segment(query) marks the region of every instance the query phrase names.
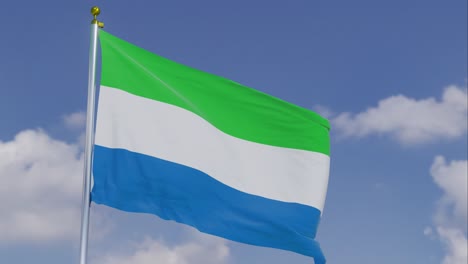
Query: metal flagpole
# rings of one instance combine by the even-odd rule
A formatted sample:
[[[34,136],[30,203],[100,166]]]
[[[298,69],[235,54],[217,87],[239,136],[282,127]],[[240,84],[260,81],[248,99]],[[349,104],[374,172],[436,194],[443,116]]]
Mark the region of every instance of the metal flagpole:
[[[84,170],[83,191],[81,228],[80,251],[80,264],[87,264],[88,234],[89,227],[90,205],[91,177],[92,163],[92,159],[94,140],[95,108],[96,86],[95,82],[96,68],[97,47],[98,29],[103,27],[103,23],[98,21],[97,17],[100,13],[100,8],[95,6],[90,10],[94,18],[91,23],[91,35],[89,59],[89,70],[88,89],[87,112],[86,136],[85,149]]]

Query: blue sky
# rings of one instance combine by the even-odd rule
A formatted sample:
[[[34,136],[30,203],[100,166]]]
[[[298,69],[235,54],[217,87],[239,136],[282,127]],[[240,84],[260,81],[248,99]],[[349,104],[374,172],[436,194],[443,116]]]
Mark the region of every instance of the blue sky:
[[[3,3],[4,14],[0,17],[0,106],[0,225],[0,263],[77,263],[78,251],[79,212],[81,199],[83,111],[86,107],[90,6],[101,6],[105,30],[157,54],[199,69],[223,76],[328,116],[332,124],[332,162],[328,196],[321,225],[317,237],[330,263],[370,264],[405,263],[466,263],[466,226],[467,94],[467,3],[463,0],[439,1],[426,0],[402,1],[238,1],[227,3],[216,1],[173,1],[169,3],[145,1],[11,1]],[[159,219],[155,216],[125,213],[101,206],[93,206],[90,251],[90,259],[97,264],[197,263],[311,263],[311,259],[293,253],[238,244],[200,234],[189,228]]]

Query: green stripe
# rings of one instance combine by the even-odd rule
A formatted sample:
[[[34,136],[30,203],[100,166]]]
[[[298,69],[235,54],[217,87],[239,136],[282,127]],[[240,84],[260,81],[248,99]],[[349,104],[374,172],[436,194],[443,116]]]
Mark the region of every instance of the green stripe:
[[[135,95],[167,103],[183,108],[196,114],[227,134],[246,140],[274,146],[314,151],[329,155],[329,122],[316,113],[247,87],[227,79],[188,67],[161,57],[120,39],[106,32],[101,30],[100,37],[102,52],[102,63],[101,84],[107,86],[123,90]]]

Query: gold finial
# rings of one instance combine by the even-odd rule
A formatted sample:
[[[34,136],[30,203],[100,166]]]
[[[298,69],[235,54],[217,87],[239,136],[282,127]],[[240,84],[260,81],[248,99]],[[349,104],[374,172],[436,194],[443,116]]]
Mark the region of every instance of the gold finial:
[[[96,18],[100,13],[100,8],[96,6],[95,6],[91,8],[91,14]]]
[[[91,20],[91,24],[97,24],[99,28],[103,28],[104,27],[104,23],[97,20],[97,17],[100,13],[100,8],[96,6],[95,6],[91,8],[91,13],[93,16],[94,17],[92,21]]]

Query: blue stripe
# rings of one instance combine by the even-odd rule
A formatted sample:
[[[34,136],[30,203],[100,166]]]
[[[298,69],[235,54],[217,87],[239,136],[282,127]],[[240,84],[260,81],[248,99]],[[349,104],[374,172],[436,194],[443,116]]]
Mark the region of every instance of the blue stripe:
[[[238,242],[287,250],[314,257],[316,264],[324,264],[325,260],[318,243],[314,240],[320,217],[320,211],[315,208],[300,204],[283,202],[245,193],[230,187],[216,180],[203,172],[186,166],[149,156],[120,149],[113,149],[95,145],[93,168],[94,180],[94,186],[92,192],[92,201],[99,204],[104,204],[124,211],[154,214],[166,220],[172,220],[192,226],[203,232],[218,236]]]

